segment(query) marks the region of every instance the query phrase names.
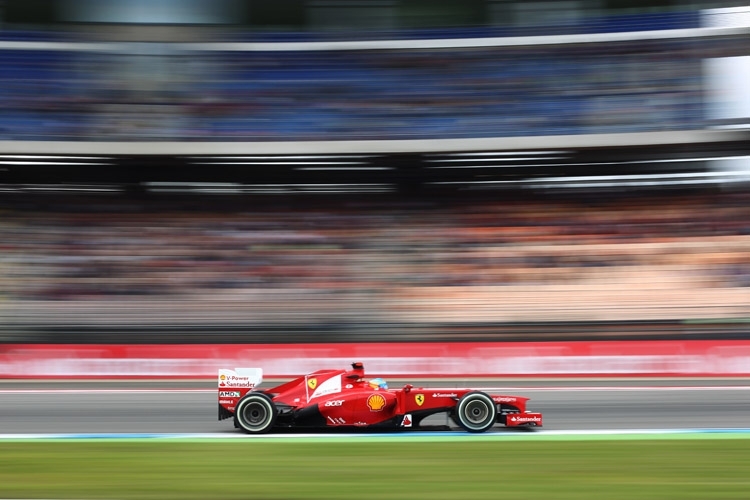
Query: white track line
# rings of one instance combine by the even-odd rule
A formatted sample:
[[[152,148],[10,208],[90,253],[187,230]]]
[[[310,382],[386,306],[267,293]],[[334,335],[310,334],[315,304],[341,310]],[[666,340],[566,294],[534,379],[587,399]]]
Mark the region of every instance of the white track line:
[[[0,434],[0,441],[11,440],[34,440],[38,439],[57,440],[105,439],[109,440],[128,439],[143,440],[160,439],[214,439],[221,440],[244,439],[281,439],[322,438],[329,439],[352,438],[377,438],[388,437],[411,438],[447,437],[466,438],[526,438],[530,439],[557,436],[605,436],[650,435],[654,436],[665,435],[714,434],[750,434],[750,428],[732,428],[682,429],[668,428],[666,429],[614,429],[592,430],[543,430],[531,432],[491,432],[479,434],[472,434],[459,431],[429,431],[381,433],[293,433],[267,434],[255,436],[244,434],[240,432],[232,433],[34,433]]]

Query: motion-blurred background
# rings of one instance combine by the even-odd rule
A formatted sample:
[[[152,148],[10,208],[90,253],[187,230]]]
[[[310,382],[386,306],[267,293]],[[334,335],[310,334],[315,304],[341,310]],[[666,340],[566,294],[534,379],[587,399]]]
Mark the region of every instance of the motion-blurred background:
[[[0,341],[10,343],[322,342],[327,341],[750,338],[750,9],[740,2],[611,0],[514,1],[508,0],[148,0],[6,0],[0,3]]]

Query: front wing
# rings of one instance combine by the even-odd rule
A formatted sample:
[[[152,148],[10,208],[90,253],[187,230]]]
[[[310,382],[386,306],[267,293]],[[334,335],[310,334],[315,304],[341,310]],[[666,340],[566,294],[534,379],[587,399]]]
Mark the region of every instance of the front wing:
[[[498,414],[498,422],[508,427],[541,427],[543,423],[542,413],[527,412],[523,413],[514,413]]]

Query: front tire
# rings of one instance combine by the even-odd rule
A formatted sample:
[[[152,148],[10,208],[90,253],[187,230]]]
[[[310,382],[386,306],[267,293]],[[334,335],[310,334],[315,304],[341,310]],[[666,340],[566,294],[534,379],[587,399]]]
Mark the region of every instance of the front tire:
[[[474,391],[466,394],[460,399],[457,405],[455,414],[457,422],[462,428],[469,432],[476,433],[484,432],[494,426],[497,415],[497,411],[495,403],[490,396],[482,392]]]
[[[273,427],[276,421],[277,413],[275,405],[269,396],[260,392],[251,392],[241,399],[237,405],[235,411],[235,422],[237,426],[247,433],[252,434],[260,434],[269,432]]]

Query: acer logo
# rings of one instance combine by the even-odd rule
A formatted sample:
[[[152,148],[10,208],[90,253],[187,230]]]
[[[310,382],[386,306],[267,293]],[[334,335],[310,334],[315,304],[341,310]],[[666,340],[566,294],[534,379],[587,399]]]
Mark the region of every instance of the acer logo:
[[[331,400],[325,402],[324,406],[329,407],[338,407],[343,406],[344,402],[343,400]]]

